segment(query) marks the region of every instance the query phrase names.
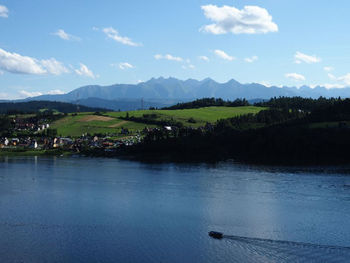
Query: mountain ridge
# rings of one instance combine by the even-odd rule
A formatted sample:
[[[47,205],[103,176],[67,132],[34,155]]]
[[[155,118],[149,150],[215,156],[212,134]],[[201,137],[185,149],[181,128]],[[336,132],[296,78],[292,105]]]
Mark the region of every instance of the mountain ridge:
[[[104,100],[115,110],[133,109],[137,106],[142,107],[141,98],[150,107],[168,106],[172,103],[194,100],[200,98],[210,97],[221,98],[227,100],[233,100],[239,98],[244,98],[248,100],[261,99],[269,99],[273,97],[287,96],[288,97],[298,96],[302,97],[319,98],[320,96],[327,97],[350,97],[350,88],[334,89],[329,89],[319,86],[312,88],[308,86],[303,86],[299,88],[286,86],[280,87],[273,86],[268,87],[258,83],[251,83],[243,84],[233,79],[223,83],[219,83],[209,77],[202,80],[191,79],[183,80],[171,77],[168,78],[160,77],[158,78],[151,78],[150,80],[136,84],[117,84],[104,86],[98,85],[89,85],[80,87],[65,94],[55,95],[43,95],[35,97],[27,98],[21,101],[42,100],[55,101],[77,103],[81,104],[80,102],[86,103],[86,106],[95,107],[93,100],[99,99],[99,107],[103,102],[100,100]],[[122,101],[127,100],[133,103],[134,107],[129,107]]]

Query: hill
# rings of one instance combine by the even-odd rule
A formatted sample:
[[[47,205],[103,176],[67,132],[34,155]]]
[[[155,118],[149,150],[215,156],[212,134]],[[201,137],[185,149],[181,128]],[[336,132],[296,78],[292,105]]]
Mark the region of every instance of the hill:
[[[122,129],[127,129],[131,132],[144,129],[146,127],[157,127],[159,123],[173,122],[180,123],[184,126],[190,127],[195,127],[204,126],[207,122],[214,123],[220,119],[238,116],[243,114],[256,113],[263,109],[263,107],[245,106],[247,107],[207,107],[194,109],[176,110],[144,110],[125,112],[108,112],[101,115],[95,115],[91,113],[81,113],[77,115],[70,115],[53,123],[51,127],[57,130],[58,134],[65,136],[80,136],[84,133],[95,134],[99,133],[103,134],[107,133],[111,134],[116,133],[120,134]],[[134,121],[130,120],[125,120],[126,114],[131,118],[139,118]]]
[[[28,102],[0,102],[0,114],[4,114],[11,113],[9,114],[18,113],[34,113],[39,112],[45,110],[49,110],[64,113],[77,112],[77,105],[69,103],[60,102],[46,101],[30,101]],[[93,107],[89,107],[81,105],[79,105],[79,111],[84,112],[103,111],[107,109]]]

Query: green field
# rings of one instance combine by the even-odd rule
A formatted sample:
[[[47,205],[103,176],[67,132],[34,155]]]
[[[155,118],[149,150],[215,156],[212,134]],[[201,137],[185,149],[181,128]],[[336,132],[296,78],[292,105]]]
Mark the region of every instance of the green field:
[[[157,126],[147,124],[121,120],[119,117],[126,117],[127,112],[108,112],[103,114],[104,116],[93,115],[92,113],[81,113],[75,116],[69,115],[51,124],[51,128],[57,129],[58,135],[65,136],[80,136],[84,133],[97,134],[95,133],[112,134],[120,133],[122,127],[130,130],[128,131],[135,132],[146,127],[155,127]],[[181,122],[186,126],[198,127],[205,125],[206,122],[215,123],[217,120],[250,113],[256,113],[265,108],[250,106],[243,107],[208,107],[195,109],[173,110],[150,110],[128,111],[129,116],[141,117],[145,114],[156,114],[156,120],[168,120],[172,119]],[[195,123],[188,122],[189,118],[193,118]]]
[[[128,112],[129,116],[141,117],[145,114],[157,114],[157,120],[168,120],[172,118],[176,121],[182,122],[186,126],[191,126],[196,127],[203,126],[207,122],[213,123],[220,119],[228,118],[250,113],[257,113],[264,108],[260,107],[250,106],[243,106],[241,107],[207,107],[195,109],[171,110],[148,110],[130,111]],[[125,117],[127,112],[110,112],[106,115],[113,117]],[[188,123],[189,118],[193,118],[197,123]]]
[[[80,136],[84,133],[95,134],[101,133],[102,134],[111,134],[120,133],[122,128],[127,129],[132,132],[144,129],[146,125],[145,124],[126,121],[121,120],[115,117],[108,118],[101,116],[92,115],[92,113],[81,113],[75,116],[70,115],[51,124],[50,128],[57,129],[58,135],[63,136],[71,136],[75,137]],[[153,125],[147,125],[147,127],[156,127]],[[98,120],[99,117],[102,120]]]

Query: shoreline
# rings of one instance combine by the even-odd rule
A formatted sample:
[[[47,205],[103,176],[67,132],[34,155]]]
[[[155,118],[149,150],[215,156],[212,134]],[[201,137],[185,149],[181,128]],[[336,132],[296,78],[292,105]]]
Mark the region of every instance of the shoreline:
[[[18,149],[0,149],[0,157],[22,157],[39,156],[46,157],[54,156],[67,157],[74,156],[94,158],[104,158],[126,160],[131,161],[135,161],[143,163],[166,164],[166,163],[185,164],[197,164],[201,163],[210,164],[216,164],[222,162],[227,162],[231,161],[238,164],[258,166],[277,167],[302,167],[306,168],[317,167],[328,167],[333,166],[338,167],[343,166],[345,170],[348,165],[350,170],[350,165],[349,163],[329,161],[330,162],[314,162],[310,160],[301,160],[297,161],[285,160],[281,161],[261,159],[262,160],[247,160],[243,158],[235,158],[231,156],[219,155],[221,154],[214,155],[203,153],[189,156],[185,154],[171,153],[163,154],[165,153],[139,153],[123,151],[109,152],[98,150],[83,151],[79,153],[60,149],[41,150],[36,150],[32,149],[28,150]]]

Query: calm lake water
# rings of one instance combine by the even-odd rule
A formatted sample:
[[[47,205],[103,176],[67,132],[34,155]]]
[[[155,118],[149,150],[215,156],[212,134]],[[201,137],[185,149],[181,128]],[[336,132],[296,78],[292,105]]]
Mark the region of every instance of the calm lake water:
[[[0,160],[0,262],[297,262],[349,262],[350,248],[350,175],[334,169],[324,171],[320,169],[309,170],[278,168],[254,167],[230,163],[211,165],[148,164],[110,159],[28,157],[24,158],[2,158]],[[222,231],[229,236],[221,240],[212,239],[207,235],[210,230]]]

